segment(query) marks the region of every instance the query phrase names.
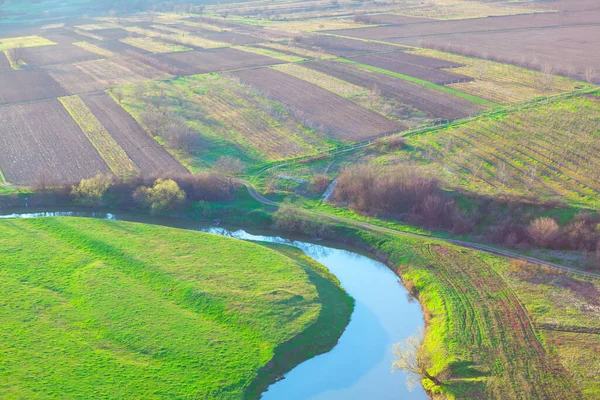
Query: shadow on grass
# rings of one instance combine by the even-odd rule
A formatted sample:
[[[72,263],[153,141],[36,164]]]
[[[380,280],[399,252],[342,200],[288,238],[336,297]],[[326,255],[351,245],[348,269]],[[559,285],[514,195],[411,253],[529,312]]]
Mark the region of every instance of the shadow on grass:
[[[259,371],[255,380],[247,387],[244,397],[248,399],[258,399],[263,392],[282,375],[301,363],[320,354],[330,351],[337,343],[349,322],[354,308],[354,301],[336,284],[337,280],[328,270],[311,260],[299,250],[288,246],[261,242],[264,246],[273,248],[295,260],[303,267],[311,282],[316,287],[322,307],[320,315],[311,326],[287,342],[280,344],[275,350],[275,354],[269,363]]]

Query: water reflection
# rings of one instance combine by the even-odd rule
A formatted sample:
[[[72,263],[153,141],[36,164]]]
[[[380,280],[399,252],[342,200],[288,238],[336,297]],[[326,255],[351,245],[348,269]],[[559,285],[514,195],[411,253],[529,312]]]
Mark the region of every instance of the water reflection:
[[[329,352],[313,358],[301,364],[287,374],[285,379],[270,386],[262,398],[277,400],[315,399],[319,400],[386,399],[428,399],[421,386],[410,392],[406,385],[406,375],[402,372],[392,373],[391,366],[393,359],[392,348],[394,344],[415,333],[424,325],[420,305],[414,301],[393,272],[382,263],[355,252],[342,249],[323,241],[317,244],[289,235],[282,236],[254,233],[237,229],[230,230],[226,227],[207,227],[195,221],[150,216],[143,214],[121,212],[117,214],[97,212],[50,210],[32,212],[28,209],[21,213],[17,211],[9,215],[0,215],[0,219],[13,218],[34,218],[54,216],[78,216],[147,223],[201,231],[244,240],[261,241],[291,245],[302,250],[309,256],[327,267],[338,279],[347,292],[355,299],[356,307],[350,322],[335,348]]]

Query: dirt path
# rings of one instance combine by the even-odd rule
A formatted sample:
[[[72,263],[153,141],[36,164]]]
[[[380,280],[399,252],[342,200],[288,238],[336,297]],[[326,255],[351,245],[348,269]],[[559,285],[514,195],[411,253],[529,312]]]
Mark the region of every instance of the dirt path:
[[[512,252],[484,245],[458,240],[441,238],[400,231],[393,229],[379,226],[317,211],[307,210],[303,209],[302,212],[320,217],[320,218],[379,232],[409,237],[434,240],[452,244],[457,246],[476,250],[513,259],[522,260],[535,265],[544,266],[556,269],[577,275],[600,278],[600,274],[595,272],[583,271],[553,263],[522,255],[516,254]],[[268,199],[258,192],[256,188],[250,182],[239,180],[246,187],[249,193],[254,199],[263,204],[273,206],[278,206],[282,204]]]

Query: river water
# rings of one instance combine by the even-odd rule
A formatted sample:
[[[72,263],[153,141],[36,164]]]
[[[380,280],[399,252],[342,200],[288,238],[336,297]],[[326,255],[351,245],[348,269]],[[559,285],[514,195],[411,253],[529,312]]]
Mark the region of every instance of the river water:
[[[48,216],[66,216],[89,217],[147,223],[207,232],[247,240],[256,240],[283,243],[300,248],[309,256],[327,267],[340,281],[342,286],[355,300],[355,308],[351,320],[336,346],[330,352],[318,356],[304,362],[285,375],[285,379],[272,384],[261,398],[268,400],[293,400],[414,399],[428,399],[427,395],[420,386],[409,392],[403,372],[392,372],[391,365],[393,361],[392,345],[417,332],[424,324],[420,304],[412,299],[395,274],[383,264],[368,257],[353,249],[342,249],[338,244],[327,242],[312,242],[306,238],[272,231],[266,232],[207,226],[194,221],[152,216],[127,212],[107,213],[95,213],[76,211],[47,210],[39,212],[27,210],[16,210],[11,215],[0,215],[0,219],[9,218],[34,218]]]

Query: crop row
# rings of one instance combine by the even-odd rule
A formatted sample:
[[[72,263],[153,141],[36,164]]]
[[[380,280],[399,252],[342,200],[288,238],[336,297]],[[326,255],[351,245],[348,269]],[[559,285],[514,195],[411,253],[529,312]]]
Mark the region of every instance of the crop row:
[[[588,197],[595,198],[600,190],[600,147],[597,143],[598,128],[597,121],[600,116],[600,102],[594,98],[574,98],[561,102],[507,114],[503,116],[481,118],[456,127],[447,128],[441,132],[426,134],[414,138],[414,144],[429,161],[443,163],[455,179],[454,183],[488,193],[499,193],[503,192],[536,194],[545,197],[567,198],[578,202]]]
[[[88,108],[78,95],[59,98],[59,100],[71,116],[81,129],[113,173],[118,176],[130,176],[140,172],[137,167],[124,151],[111,136],[109,133]]]

